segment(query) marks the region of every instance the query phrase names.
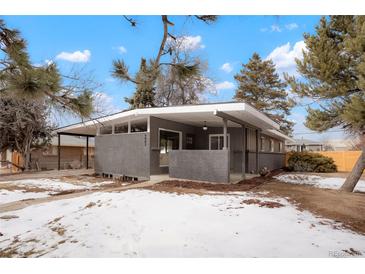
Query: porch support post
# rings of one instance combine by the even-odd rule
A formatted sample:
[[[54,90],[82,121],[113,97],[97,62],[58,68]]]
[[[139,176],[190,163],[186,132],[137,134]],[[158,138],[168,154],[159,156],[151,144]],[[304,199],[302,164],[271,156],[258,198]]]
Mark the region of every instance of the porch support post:
[[[242,179],[245,179],[246,167],[246,128],[243,124],[242,127],[242,159]]]
[[[150,126],[151,124],[150,120],[150,116],[148,116],[147,119],[147,132],[150,132]]]
[[[257,128],[256,133],[256,173],[259,173],[259,154],[260,150],[259,145],[259,140],[261,137],[260,131]]]
[[[86,169],[90,168],[89,167],[89,136],[87,136],[86,139]]]
[[[60,160],[60,147],[61,141],[60,136],[61,136],[59,132],[58,134],[58,144],[57,149],[58,147],[58,154],[57,152],[58,158],[58,170],[60,170],[61,163]]]
[[[128,133],[131,133],[131,122],[132,121],[128,120]]]
[[[227,119],[223,118],[223,142],[224,140],[223,145],[223,149],[227,150],[228,148],[227,133]]]

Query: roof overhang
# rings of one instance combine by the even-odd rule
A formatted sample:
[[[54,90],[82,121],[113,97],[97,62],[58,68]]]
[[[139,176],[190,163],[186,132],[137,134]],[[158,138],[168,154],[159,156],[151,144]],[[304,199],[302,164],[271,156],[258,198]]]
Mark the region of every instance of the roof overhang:
[[[277,133],[270,132],[280,138],[289,138],[278,131],[279,129],[279,125],[264,114],[246,103],[220,103],[218,104],[188,105],[180,106],[162,107],[138,109],[130,110],[117,113],[107,116],[57,129],[58,132],[62,132],[80,134],[86,134],[95,135],[97,131],[98,126],[110,125],[120,123],[146,118],[151,116],[194,126],[202,126],[206,120],[207,127],[222,126],[222,118],[216,115],[218,112],[226,114],[238,120],[236,121],[228,120],[228,127],[240,127],[241,125],[236,122],[241,121],[253,127],[266,131],[271,130],[275,130]]]

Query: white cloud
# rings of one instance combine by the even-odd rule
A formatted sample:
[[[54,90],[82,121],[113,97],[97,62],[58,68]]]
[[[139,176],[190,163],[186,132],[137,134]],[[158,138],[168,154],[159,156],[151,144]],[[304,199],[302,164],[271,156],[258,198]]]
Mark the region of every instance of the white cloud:
[[[215,86],[216,90],[219,90],[217,91],[222,90],[233,89],[235,87],[234,83],[227,81],[222,81],[224,82],[216,83]]]
[[[281,32],[282,30],[279,25],[273,24],[275,25],[271,25],[271,31],[274,32]]]
[[[43,63],[34,63],[33,66],[38,67],[49,66],[54,63],[53,60],[45,59]]]
[[[195,36],[185,36],[177,37],[176,40],[173,40],[173,39],[169,37],[168,39],[168,43],[176,44],[181,50],[188,51],[192,51],[205,48],[205,46],[206,45],[202,44],[202,37],[199,35]]]
[[[94,109],[97,115],[107,115],[116,112],[120,110],[113,104],[114,99],[113,98],[107,94],[103,92],[95,92],[93,95],[93,99]]]
[[[91,52],[88,50],[83,50],[85,51],[66,52],[62,52],[56,56],[56,59],[67,60],[65,61],[74,62],[79,62],[84,63],[89,61],[91,56]]]
[[[286,72],[291,75],[297,75],[296,68],[296,64],[295,59],[301,59],[303,58],[302,51],[307,49],[306,48],[304,41],[297,41],[293,47],[291,47],[290,43],[285,44],[276,48],[267,56],[266,60],[270,59],[275,63],[277,70],[281,73]]]
[[[286,25],[285,24],[285,28],[289,30],[293,30],[299,27],[296,23],[291,23]]]
[[[52,60],[46,59],[45,62],[48,66],[54,63],[54,61]]]
[[[123,54],[127,53],[127,49],[123,46],[119,46],[118,49],[121,54]]]
[[[227,73],[228,73],[232,72],[233,68],[231,64],[227,62],[228,63],[224,63],[220,68],[222,70]]]

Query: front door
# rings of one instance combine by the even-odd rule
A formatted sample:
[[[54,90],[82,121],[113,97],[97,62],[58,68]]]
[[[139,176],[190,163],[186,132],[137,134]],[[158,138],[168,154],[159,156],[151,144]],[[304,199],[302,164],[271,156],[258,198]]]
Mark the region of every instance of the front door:
[[[181,132],[180,132],[165,130],[160,129],[160,141],[159,139],[160,147],[160,167],[164,167],[168,166],[169,160],[168,156],[170,151],[172,150],[176,150],[180,149],[180,144]]]

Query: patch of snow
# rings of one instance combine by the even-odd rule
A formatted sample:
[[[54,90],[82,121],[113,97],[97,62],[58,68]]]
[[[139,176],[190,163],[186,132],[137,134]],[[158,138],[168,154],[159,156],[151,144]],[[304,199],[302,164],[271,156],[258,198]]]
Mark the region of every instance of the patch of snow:
[[[28,252],[28,256],[59,257],[329,257],[335,254],[349,254],[342,252],[351,248],[361,252],[365,257],[365,237],[340,227],[334,221],[318,218],[306,211],[301,212],[286,200],[281,198],[264,198],[251,193],[245,193],[234,195],[181,195],[143,190],[130,190],[117,193],[95,193],[71,199],[55,201],[44,204],[35,205],[16,211],[7,213],[7,215],[16,215],[19,217],[1,222],[1,233],[0,250],[7,248],[14,251],[14,256],[21,256]],[[267,208],[254,204],[247,205],[241,202],[247,199],[255,199],[278,202],[285,206],[278,208]]]
[[[97,183],[83,182],[79,182],[76,184],[74,184],[59,180],[55,179],[26,179],[22,180],[19,180],[3,182],[1,183],[12,184],[23,187],[35,187],[52,191],[61,192],[59,191],[91,189],[102,186],[103,185],[112,183],[112,181],[106,181]]]
[[[333,177],[323,177],[315,175],[299,174],[282,174],[284,175],[280,175],[273,177],[279,180],[287,183],[298,184],[304,184],[311,185],[315,187],[324,188],[335,189],[339,189],[345,181],[345,178]],[[354,191],[360,191],[365,192],[365,182],[364,180],[360,180],[356,186]]]
[[[11,202],[23,200],[28,199],[32,199],[48,197],[50,193],[48,192],[26,192],[21,190],[17,190],[11,191],[3,189],[0,189],[0,204],[10,203]]]

